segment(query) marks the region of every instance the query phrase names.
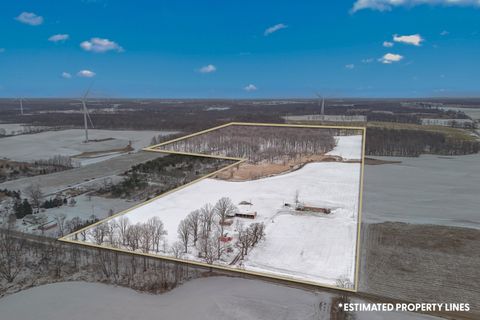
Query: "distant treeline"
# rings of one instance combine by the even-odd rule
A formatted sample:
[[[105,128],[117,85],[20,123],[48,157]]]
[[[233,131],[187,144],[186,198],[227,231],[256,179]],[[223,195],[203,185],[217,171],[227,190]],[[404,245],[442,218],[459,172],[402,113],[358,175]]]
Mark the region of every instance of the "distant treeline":
[[[366,154],[377,156],[418,156],[426,153],[446,155],[462,155],[478,153],[480,149],[480,143],[477,141],[464,140],[448,137],[444,134],[440,133],[416,130],[402,129],[374,128],[368,128],[366,142]]]
[[[285,101],[273,105],[271,100],[254,101],[242,100],[187,100],[166,102],[159,100],[138,101],[134,100],[105,100],[92,102],[88,106],[91,111],[91,116],[96,128],[104,129],[161,130],[180,129],[185,132],[193,132],[231,121],[242,122],[257,122],[284,123],[283,117],[289,115],[319,114],[320,108],[317,101],[313,100],[295,101]],[[378,121],[412,123],[418,123],[420,117],[435,118],[468,118],[464,113],[424,107],[413,104],[406,106],[395,100],[379,100],[343,101],[327,100],[325,114],[352,115],[366,115],[370,121]],[[0,117],[4,122],[13,123],[24,123],[33,126],[43,125],[53,127],[75,127],[82,128],[84,119],[80,113],[55,113],[55,110],[80,110],[78,103],[71,100],[32,100],[23,106],[26,110],[36,112],[27,116],[20,116],[18,106],[14,101],[0,100]],[[109,113],[97,111],[102,108],[111,107],[114,103],[119,104],[116,112]],[[50,111],[40,113],[38,111]]]
[[[101,129],[164,130],[181,130],[183,135],[199,131],[229,122],[251,122],[284,123],[283,116],[292,115],[319,114],[320,108],[316,100],[293,101],[284,101],[280,104],[273,105],[271,100],[248,101],[244,100],[131,100],[108,99],[91,102],[89,106],[95,127]],[[369,129],[367,140],[367,153],[373,155],[403,155],[416,156],[422,153],[455,154],[466,154],[476,152],[479,146],[476,142],[451,139],[444,135],[424,131],[392,130],[375,129]],[[421,117],[428,118],[468,118],[463,112],[447,111],[426,105],[420,105],[414,101],[403,103],[399,100],[340,100],[328,99],[326,103],[325,114],[352,115],[366,115],[370,121],[409,123],[419,123]],[[52,110],[81,109],[77,101],[56,99],[52,100],[31,100],[23,105],[27,112],[50,111],[52,113],[36,113],[25,116],[20,116],[18,104],[14,100],[0,99],[0,118],[6,123],[23,123],[35,126],[42,125],[54,127],[71,127],[82,128],[84,119],[80,113],[56,113]],[[98,109],[112,106],[114,104],[120,104],[115,113],[97,113]],[[463,103],[474,104],[477,100],[459,99],[450,103]],[[445,102],[440,100],[434,102]]]

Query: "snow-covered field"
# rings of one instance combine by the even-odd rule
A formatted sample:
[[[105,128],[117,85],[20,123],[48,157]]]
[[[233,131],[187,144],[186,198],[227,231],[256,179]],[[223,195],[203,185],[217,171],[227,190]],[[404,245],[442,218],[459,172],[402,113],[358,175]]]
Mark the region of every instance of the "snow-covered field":
[[[111,140],[96,142],[83,143],[84,137],[84,131],[79,129],[69,129],[71,130],[52,131],[48,131],[35,134],[21,135],[10,137],[0,139],[0,158],[7,158],[18,161],[29,161],[43,159],[48,159],[56,155],[73,156],[86,152],[97,152],[115,149],[125,148],[131,140],[132,146],[136,151],[149,145],[153,136],[166,135],[173,133],[165,131],[145,131],[111,130],[103,130],[93,129],[89,130],[89,139],[103,139],[114,138]],[[91,162],[91,158],[87,160]]]
[[[23,133],[23,132],[26,128],[37,129],[45,129],[48,127],[36,126],[27,126],[23,124],[7,123],[0,123],[0,129],[4,129],[5,130],[7,135],[12,135]]]
[[[346,160],[360,160],[362,153],[362,137],[358,135],[354,135],[352,136],[336,136],[337,144],[333,150],[327,153],[329,155],[337,155],[341,157]]]
[[[374,157],[379,159],[400,161],[402,163],[367,166],[365,168],[365,180],[363,218],[364,222],[372,223],[387,221],[397,221],[418,224],[433,224],[464,227],[480,229],[480,216],[479,212],[480,204],[479,190],[480,182],[480,154],[460,156],[451,156],[423,155],[417,158],[387,157]]]
[[[281,215],[276,218],[274,223],[269,224],[266,231],[267,237],[266,241],[261,243],[248,254],[244,263],[247,269],[262,272],[266,271],[303,280],[309,280],[324,284],[335,285],[335,281],[340,278],[346,278],[353,282],[354,277],[357,221],[346,219],[342,221],[335,219],[306,216]]]
[[[159,295],[143,294],[130,289],[97,283],[69,282],[50,284],[25,290],[7,297],[0,299],[0,318],[7,320],[37,320],[41,319],[56,320],[83,320],[87,319],[120,320],[185,319],[212,320],[274,320],[283,319],[326,320],[330,319],[330,313],[332,294],[320,292],[310,292],[255,280],[222,277],[194,279],[167,293]],[[424,315],[402,312],[362,312],[354,315],[360,320],[433,320],[438,318]]]
[[[311,163],[296,171],[281,175],[252,181],[235,182],[211,179],[206,179],[134,209],[124,215],[133,223],[144,223],[152,217],[160,218],[168,232],[166,239],[169,246],[178,240],[177,231],[179,223],[190,213],[208,203],[215,204],[221,197],[228,197],[237,205],[244,200],[254,204],[247,210],[258,212],[255,220],[237,218],[247,223],[262,222],[266,225],[266,238],[248,254],[241,267],[253,271],[257,271],[330,285],[335,285],[338,279],[347,279],[354,284],[356,242],[358,221],[359,187],[361,163],[320,162]],[[361,136],[354,137],[340,137],[337,148],[330,153],[352,158],[362,155],[349,149],[361,149]],[[292,209],[285,209],[285,203],[293,204],[297,190],[299,194],[299,200],[306,205],[332,209],[331,215],[306,213],[300,214]],[[225,229],[230,234],[234,233],[234,226]]]

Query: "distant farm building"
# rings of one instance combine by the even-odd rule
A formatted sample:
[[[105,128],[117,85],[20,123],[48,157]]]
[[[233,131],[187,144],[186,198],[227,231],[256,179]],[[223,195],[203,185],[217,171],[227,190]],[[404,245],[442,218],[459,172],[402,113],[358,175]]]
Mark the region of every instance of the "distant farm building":
[[[449,126],[448,127],[469,128],[473,128],[475,125],[474,121],[470,119],[438,119],[426,118],[422,118],[421,120],[421,124],[424,125]]]
[[[288,121],[311,121],[315,122],[319,121],[324,122],[367,122],[367,117],[363,115],[324,115],[318,114],[316,115],[310,115],[290,116],[283,117]]]

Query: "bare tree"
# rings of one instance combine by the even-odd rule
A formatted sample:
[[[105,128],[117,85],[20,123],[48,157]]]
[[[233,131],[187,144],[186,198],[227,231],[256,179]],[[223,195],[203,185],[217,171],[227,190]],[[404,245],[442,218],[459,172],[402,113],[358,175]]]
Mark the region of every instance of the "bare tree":
[[[127,231],[130,225],[130,221],[129,221],[128,217],[122,216],[118,219],[118,227],[120,239],[121,244],[124,246],[126,245],[127,239],[126,240]]]
[[[216,260],[218,256],[217,247],[217,239],[215,239],[215,235],[219,233],[217,232],[214,234],[210,234],[206,237],[201,237],[198,242],[197,245],[198,252],[200,257],[203,258],[206,263],[211,264]]]
[[[188,221],[184,219],[185,220],[181,220],[178,227],[178,236],[184,247],[184,253],[186,253],[188,252],[188,248],[190,235],[190,229]]]
[[[30,184],[25,190],[33,205],[37,210],[38,212],[40,205],[42,197],[43,199],[43,194],[41,190],[39,182],[34,184]]]
[[[249,226],[247,230],[248,233],[251,241],[251,246],[253,247],[262,240],[264,239],[265,235],[265,226],[263,222],[261,223],[254,223]]]
[[[213,234],[213,241],[214,249],[216,253],[216,258],[217,260],[221,260],[223,258],[227,251],[227,247],[223,241],[221,241],[221,238],[224,236],[218,232],[217,232]]]
[[[199,231],[201,220],[200,222],[200,217],[201,215],[200,210],[195,210],[190,213],[187,217],[187,221],[190,229],[190,232],[193,238],[193,245],[195,246],[197,242],[198,238]]]
[[[214,210],[215,213],[219,219],[219,227],[221,236],[225,235],[224,234],[224,228],[225,220],[229,217],[230,217],[234,216],[236,212],[238,212],[237,208],[233,203],[230,198],[224,197],[220,198],[215,205]]]
[[[172,245],[170,250],[172,255],[176,258],[182,258],[184,253],[184,246],[181,242],[177,241]]]
[[[294,196],[294,200],[295,206],[298,206],[299,202],[299,197],[300,193],[298,189],[295,192]]]
[[[58,232],[60,237],[64,235],[65,234],[66,224],[65,219],[66,221],[66,217],[65,213],[59,213],[55,214],[55,221],[56,223],[58,228]]]
[[[24,241],[17,239],[12,236],[11,231],[8,229],[0,232],[0,276],[10,283],[13,282],[17,275],[20,273],[24,266],[24,260],[23,253]]]
[[[153,241],[153,237],[154,231],[152,226],[148,224],[139,224],[140,238],[140,249],[141,247],[143,253],[149,253],[150,250],[152,246]]]
[[[251,239],[248,232],[245,228],[243,223],[241,221],[237,221],[236,226],[236,228],[238,235],[236,244],[235,244],[237,248],[239,248],[240,259],[243,259],[246,254],[248,253],[248,249],[251,243]]]
[[[100,224],[94,227],[95,228],[90,229],[90,234],[97,245],[102,245],[107,237],[108,236],[109,228],[107,224]]]
[[[157,217],[151,217],[147,222],[148,227],[149,225],[149,229],[152,233],[152,249],[156,251],[158,254],[161,241],[165,238],[163,237],[168,234],[167,230],[165,230],[163,222]]]
[[[126,242],[130,250],[135,251],[140,247],[141,230],[141,226],[138,224],[134,224],[136,225],[129,225],[126,232]]]
[[[336,286],[340,288],[346,288],[350,289],[354,287],[353,282],[348,278],[349,277],[345,275],[343,276],[342,276],[336,280]]]
[[[114,220],[112,220],[105,224],[107,224],[108,231],[107,234],[107,240],[112,247],[118,247],[120,241],[118,238],[117,229],[118,231],[118,223]]]
[[[202,226],[202,234],[205,238],[211,231],[214,220],[214,207],[210,204],[205,204],[200,210],[201,214],[200,218]]]

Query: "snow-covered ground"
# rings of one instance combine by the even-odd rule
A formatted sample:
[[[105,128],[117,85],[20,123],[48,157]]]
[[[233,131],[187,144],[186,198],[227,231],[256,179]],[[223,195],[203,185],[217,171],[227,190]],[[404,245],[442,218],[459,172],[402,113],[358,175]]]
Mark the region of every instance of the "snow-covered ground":
[[[354,277],[357,221],[344,219],[341,223],[338,219],[323,218],[307,216],[280,215],[276,218],[274,223],[269,224],[266,231],[267,237],[266,241],[261,243],[248,254],[244,263],[247,269],[262,272],[266,271],[303,280],[309,280],[324,284],[334,285],[337,279],[344,277],[353,282]]]
[[[200,208],[207,203],[215,204],[221,197],[229,197],[237,205],[244,200],[254,204],[248,211],[256,211],[258,217],[254,220],[242,219],[245,223],[264,222],[266,226],[266,238],[248,254],[242,266],[247,270],[257,271],[304,280],[314,281],[321,284],[335,285],[338,279],[345,278],[354,283],[356,242],[358,221],[360,163],[321,162],[311,163],[296,171],[281,175],[252,181],[235,182],[211,179],[206,179],[134,209],[124,215],[133,223],[144,222],[153,217],[159,217],[168,231],[167,242],[171,245],[178,240],[177,231],[179,223],[191,212]],[[299,200],[309,206],[332,208],[331,215],[297,214],[293,209],[285,209],[284,203],[293,203],[297,190],[299,194]],[[346,155],[350,158],[360,157],[360,153],[348,150],[361,147],[361,136],[354,137],[340,137],[337,148],[331,154]],[[233,232],[233,225],[225,230]]]
[[[331,294],[320,292],[310,292],[255,280],[222,277],[193,279],[166,294],[156,295],[139,293],[128,288],[116,287],[98,283],[68,282],[50,284],[25,290],[7,297],[0,299],[0,318],[7,320],[36,320],[40,319],[59,320],[83,320],[87,319],[120,320],[185,319],[212,320],[272,320],[283,319],[330,320]],[[355,314],[357,319],[414,320],[431,320],[440,318],[404,312],[363,312]]]
[[[51,131],[47,131],[35,134],[21,135],[10,137],[0,139],[0,158],[7,158],[18,161],[29,161],[43,159],[48,159],[56,155],[73,156],[86,152],[97,152],[123,148],[127,146],[130,140],[132,142],[132,146],[136,151],[149,145],[153,136],[172,134],[174,132],[160,131],[140,131],[118,130],[101,130],[93,129],[89,130],[89,139],[103,139],[114,138],[111,140],[96,142],[83,143],[84,137],[84,131],[79,129],[69,129],[71,130]],[[91,161],[89,158],[86,162]]]
[[[332,151],[328,152],[327,155],[337,155],[341,157],[346,160],[360,160],[362,156],[362,136],[358,135],[353,135],[351,136],[336,136],[337,144]]]
[[[47,129],[47,127],[41,126],[30,126],[22,124],[10,123],[0,123],[0,129],[4,129],[5,130],[7,135],[14,135],[23,133],[26,128],[29,128],[33,130],[38,129]]]

